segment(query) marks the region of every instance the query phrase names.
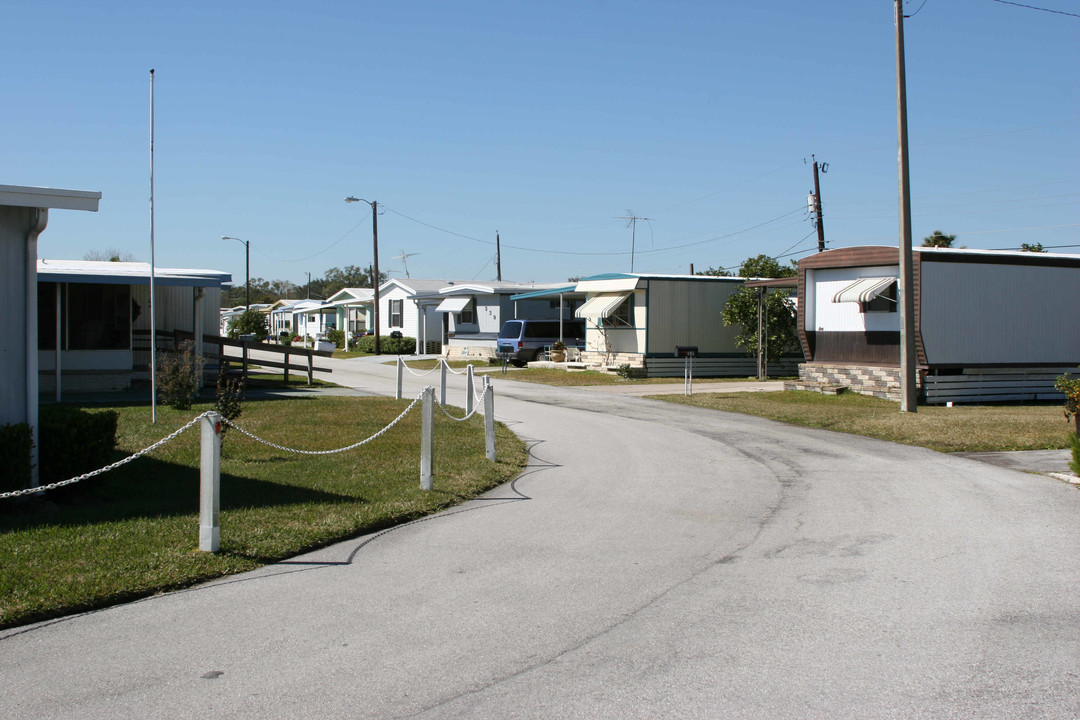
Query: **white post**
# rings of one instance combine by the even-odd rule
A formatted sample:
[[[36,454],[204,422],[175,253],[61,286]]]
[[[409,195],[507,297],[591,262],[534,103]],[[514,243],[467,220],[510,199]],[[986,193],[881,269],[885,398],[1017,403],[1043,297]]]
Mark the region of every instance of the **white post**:
[[[432,468],[434,409],[434,387],[428,386],[423,389],[422,415],[421,462],[421,490],[433,490]]]
[[[397,380],[396,399],[402,399],[403,377],[403,362],[402,358],[399,354],[397,357]]]
[[[466,393],[467,393],[465,409],[467,415],[473,412],[474,404],[474,385],[473,364],[467,365],[466,382]]]
[[[495,436],[494,397],[493,388],[490,377],[484,375],[484,405],[486,455],[488,460],[496,462]]]
[[[199,551],[218,552],[220,548],[220,460],[221,438],[220,432],[222,419],[219,414],[212,412],[203,417],[201,425],[200,499],[200,524]]]
[[[440,400],[440,404],[445,407],[446,403],[447,374],[448,366],[446,359],[441,359],[441,381]]]

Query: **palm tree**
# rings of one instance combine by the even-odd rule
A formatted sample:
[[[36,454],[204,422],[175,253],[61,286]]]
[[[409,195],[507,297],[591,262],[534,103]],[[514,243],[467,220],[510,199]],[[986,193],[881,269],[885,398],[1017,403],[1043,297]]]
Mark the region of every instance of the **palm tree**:
[[[951,248],[956,238],[956,235],[943,234],[940,230],[935,230],[932,234],[923,238],[922,247],[934,247]]]

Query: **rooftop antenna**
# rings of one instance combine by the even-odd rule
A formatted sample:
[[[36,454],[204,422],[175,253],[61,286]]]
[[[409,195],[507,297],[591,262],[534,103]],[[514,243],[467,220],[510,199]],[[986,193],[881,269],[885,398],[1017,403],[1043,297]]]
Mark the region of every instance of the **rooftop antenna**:
[[[407,278],[410,277],[407,265],[407,258],[413,256],[421,254],[419,253],[406,253],[403,249],[400,255],[394,257],[394,259],[400,259],[404,266],[404,270]]]
[[[632,241],[631,264],[630,272],[634,273],[634,257],[636,241],[636,222],[639,220],[649,222],[650,218],[636,216],[632,210],[626,209],[627,216],[621,216],[616,219],[625,219],[628,221],[626,227],[632,229]]]

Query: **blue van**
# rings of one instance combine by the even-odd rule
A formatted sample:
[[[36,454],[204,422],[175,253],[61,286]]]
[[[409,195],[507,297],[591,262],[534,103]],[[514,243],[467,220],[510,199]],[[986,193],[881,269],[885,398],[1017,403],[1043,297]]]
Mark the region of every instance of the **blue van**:
[[[497,353],[500,358],[506,358],[511,364],[522,368],[526,363],[536,360],[540,353],[560,339],[560,322],[556,320],[533,320],[524,319],[505,321],[497,339]],[[569,347],[585,347],[585,321],[578,319],[562,321],[562,340]]]

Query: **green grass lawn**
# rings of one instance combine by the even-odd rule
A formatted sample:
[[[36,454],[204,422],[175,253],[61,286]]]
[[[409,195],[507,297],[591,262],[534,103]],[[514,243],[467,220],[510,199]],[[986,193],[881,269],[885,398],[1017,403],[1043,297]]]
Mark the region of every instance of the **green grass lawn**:
[[[48,503],[27,504],[4,500],[0,510],[0,627],[8,627],[128,600],[251,569],[325,545],[414,519],[460,502],[516,476],[528,460],[523,443],[504,427],[497,426],[497,464],[485,459],[483,420],[479,415],[461,424],[435,412],[434,491],[419,490],[420,410],[419,405],[386,435],[356,450],[328,456],[304,456],[278,451],[229,430],[223,446],[221,492],[221,553],[198,552],[199,434],[197,425],[152,454],[106,474],[48,495]],[[328,397],[246,402],[239,425],[280,445],[314,450],[339,448],[366,438],[387,425],[410,403],[386,398]],[[205,404],[184,412],[159,407],[157,425],[151,424],[146,406],[119,407],[119,458],[152,444],[208,408]]]
[[[832,395],[803,391],[784,391],[769,393],[703,393],[692,396],[651,396],[655,399],[759,416],[795,424],[873,437],[905,444],[921,446],[944,452],[1000,451],[1067,448],[1072,427],[1064,418],[1060,404],[1025,405],[1009,404],[1000,405],[920,406],[916,413],[899,413],[899,403],[851,393]]]
[[[625,384],[638,385],[683,383],[683,378],[668,378],[654,377],[625,379],[614,373],[589,370],[569,372],[561,369],[547,368],[526,368],[509,370],[506,375],[507,379],[543,384],[562,386],[585,386],[615,384]],[[694,378],[694,383],[741,382],[757,378]]]

